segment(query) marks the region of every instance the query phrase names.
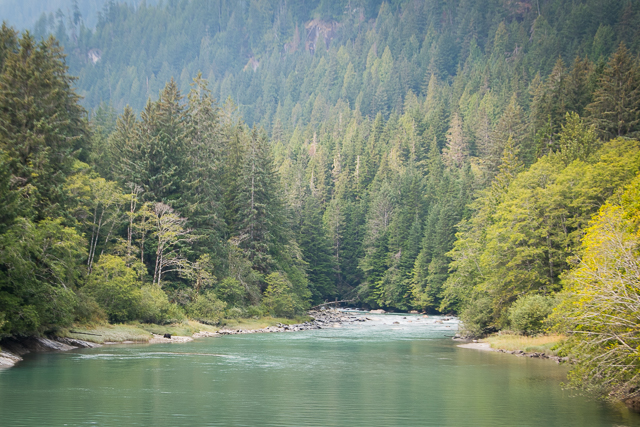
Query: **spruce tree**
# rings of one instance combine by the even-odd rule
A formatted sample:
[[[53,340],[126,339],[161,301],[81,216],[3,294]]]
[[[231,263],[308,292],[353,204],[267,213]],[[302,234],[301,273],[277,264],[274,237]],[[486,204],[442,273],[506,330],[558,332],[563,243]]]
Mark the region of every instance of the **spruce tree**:
[[[74,79],[67,75],[67,68],[62,51],[57,42],[52,38],[37,43],[30,34],[26,33],[18,40],[12,30],[4,26],[0,32],[5,44],[1,48],[3,58],[0,79],[0,148],[8,154],[8,166],[13,180],[19,188],[28,188],[37,218],[56,217],[63,214],[64,193],[63,186],[66,177],[71,174],[74,160],[80,147],[86,145],[88,132],[84,109],[78,103],[79,98],[72,88]]]
[[[315,303],[319,303],[336,295],[335,274],[336,270],[330,242],[325,233],[322,223],[322,213],[321,206],[318,199],[312,195],[308,195],[305,200],[303,207],[303,216],[298,238],[298,242],[303,255],[303,258],[306,263],[306,269],[309,281],[309,288],[312,294],[312,298]]]
[[[246,143],[246,149],[242,165],[240,185],[235,200],[238,210],[236,230],[236,237],[239,241],[248,258],[253,264],[254,269],[263,274],[267,274],[276,268],[274,258],[283,248],[286,243],[285,215],[277,178],[274,169],[270,149],[265,135],[260,133],[254,128],[248,136]]]
[[[594,100],[587,108],[591,122],[595,125],[601,137],[606,140],[619,136],[635,137],[640,131],[640,68],[624,44],[621,44],[608,63],[603,73],[598,80],[598,84],[593,96]]]

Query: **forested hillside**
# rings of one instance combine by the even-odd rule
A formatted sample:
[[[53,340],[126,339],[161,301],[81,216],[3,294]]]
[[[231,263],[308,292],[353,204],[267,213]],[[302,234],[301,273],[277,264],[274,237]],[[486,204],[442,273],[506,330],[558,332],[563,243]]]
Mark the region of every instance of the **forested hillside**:
[[[3,163],[0,284],[0,327],[3,334],[42,332],[61,325],[103,317],[115,322],[135,319],[163,322],[189,317],[216,324],[221,318],[267,314],[292,316],[325,299],[352,299],[355,306],[460,314],[469,333],[479,335],[505,327],[533,333],[569,290],[580,286],[583,255],[596,262],[591,243],[603,217],[635,222],[617,212],[635,212],[631,185],[640,169],[640,1],[375,1],[188,1],[132,5],[110,2],[99,15],[95,29],[86,27],[81,15],[42,15],[31,36],[3,27],[0,51],[0,145]],[[65,49],[66,61],[53,38],[40,40],[52,32]],[[577,316],[566,301],[555,310]]]
[[[431,74],[451,86],[457,81],[454,106],[466,90],[468,97],[488,87],[497,97],[497,113],[501,113],[513,92],[524,95],[538,72],[543,78],[550,73],[559,57],[570,67],[576,55],[597,62],[607,58],[622,41],[633,52],[637,52],[638,4],[632,1],[505,1],[423,1],[335,0],[286,2],[261,0],[234,1],[169,1],[158,7],[147,1],[136,8],[124,2],[110,2],[100,14],[95,28],[84,27],[84,16],[65,7],[57,14],[43,15],[34,28],[36,38],[52,32],[66,49],[71,74],[81,77],[77,84],[85,107],[93,109],[103,102],[110,102],[120,113],[127,103],[140,112],[149,97],[154,99],[172,76],[184,94],[198,71],[210,82],[213,96],[222,101],[231,96],[248,124],[259,123],[270,129],[278,120],[292,130],[297,124],[316,126],[339,100],[372,119],[380,111],[385,118],[392,112],[401,113],[409,91],[425,98]],[[525,110],[529,103],[519,99]]]

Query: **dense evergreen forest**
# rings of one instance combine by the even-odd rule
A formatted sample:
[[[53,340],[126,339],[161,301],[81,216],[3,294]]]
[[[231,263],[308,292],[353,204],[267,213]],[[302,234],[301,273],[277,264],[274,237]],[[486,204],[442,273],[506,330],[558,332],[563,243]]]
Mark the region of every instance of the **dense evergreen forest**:
[[[640,2],[611,0],[447,1],[432,0],[213,1],[183,0],[138,5],[109,2],[99,14],[95,28],[88,28],[77,8],[41,16],[31,33],[19,35],[6,24],[0,35],[0,197],[0,335],[41,333],[76,322],[137,320],[162,323],[191,318],[214,324],[225,318],[266,315],[293,316],[327,299],[351,299],[356,306],[460,314],[469,334],[480,335],[505,328],[531,334],[554,322],[559,329],[588,331],[572,343],[585,357],[575,380],[593,387],[613,387],[624,395],[635,371],[625,371],[611,384],[599,365],[603,359],[632,366],[638,355],[629,299],[638,298],[638,178],[640,167]],[[604,341],[619,350],[602,353]]]

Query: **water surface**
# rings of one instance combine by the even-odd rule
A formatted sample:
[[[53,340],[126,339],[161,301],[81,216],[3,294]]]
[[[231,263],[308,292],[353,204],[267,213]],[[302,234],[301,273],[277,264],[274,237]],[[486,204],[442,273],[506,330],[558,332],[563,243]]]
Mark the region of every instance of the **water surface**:
[[[457,327],[454,321],[435,323],[437,318],[375,316],[375,321],[337,328],[291,333],[244,335],[205,339],[186,344],[110,346],[60,353],[30,355],[14,368],[0,371],[0,425],[15,426],[149,425],[160,426],[600,426],[640,426],[640,417],[622,407],[610,405],[563,390],[560,386],[566,375],[566,368],[549,361],[459,348],[448,338]]]

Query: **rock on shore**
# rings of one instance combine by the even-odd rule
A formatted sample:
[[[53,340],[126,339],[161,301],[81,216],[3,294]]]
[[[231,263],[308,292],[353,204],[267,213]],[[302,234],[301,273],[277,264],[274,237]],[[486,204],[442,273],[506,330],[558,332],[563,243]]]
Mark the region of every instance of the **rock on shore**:
[[[286,332],[293,332],[309,330],[330,328],[339,327],[344,323],[362,322],[367,320],[367,318],[348,314],[334,310],[320,310],[316,311],[310,311],[308,314],[313,320],[299,324],[288,325],[279,323],[275,326],[271,326],[260,329],[251,330],[241,329],[220,329],[217,334],[224,335],[246,334],[261,333]]]
[[[21,357],[7,351],[1,350],[0,351],[0,368],[12,367],[13,366],[18,362],[23,360]]]
[[[58,338],[52,339],[40,337],[28,337],[23,339],[11,338],[3,339],[0,343],[2,350],[0,350],[0,367],[11,367],[20,361],[23,360],[21,356],[33,352],[67,351],[78,348],[87,348],[100,347],[100,344],[93,343],[75,339],[67,338]]]
[[[194,337],[184,336],[171,336],[171,338],[166,338],[162,335],[153,334],[153,338],[148,341],[149,344],[164,343],[184,343],[193,341],[195,337],[194,333]]]
[[[548,355],[542,352],[525,352],[522,350],[515,350],[513,351],[501,349],[492,349],[489,343],[479,342],[471,342],[473,343],[461,344],[456,347],[471,349],[474,349],[484,351],[491,351],[495,352],[511,354],[521,357],[525,357],[547,359],[553,360],[557,363],[565,362],[570,359],[567,357],[563,357]]]
[[[558,363],[569,361],[569,357],[561,357],[552,355],[548,355],[542,352],[525,352],[522,350],[516,350],[512,351],[500,349],[496,350],[497,352],[511,354],[521,357],[525,357],[547,359],[553,360]]]

